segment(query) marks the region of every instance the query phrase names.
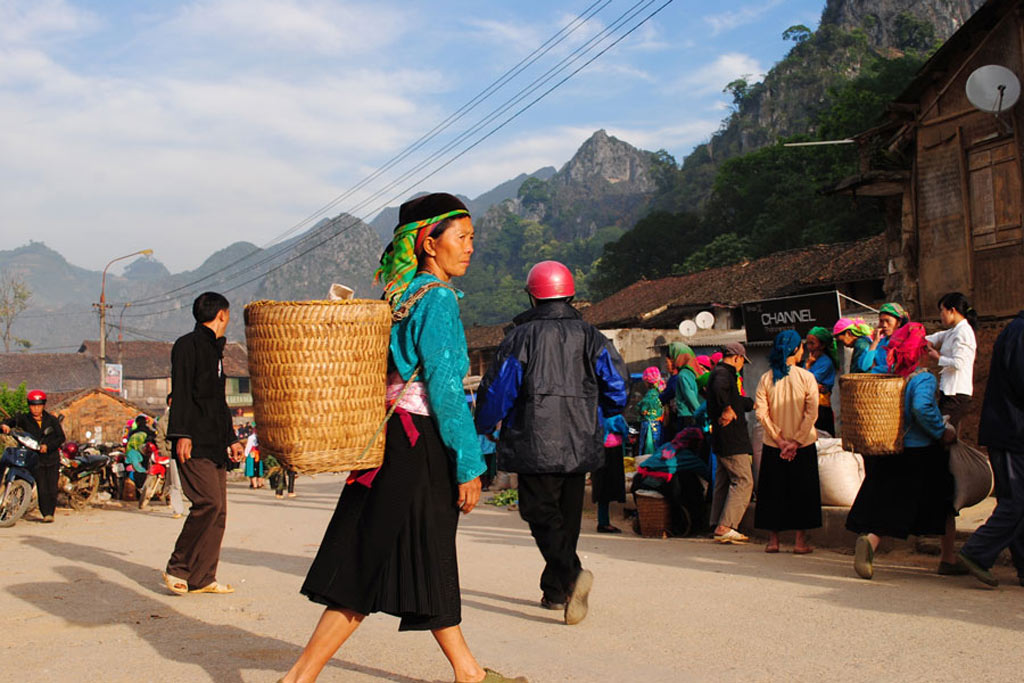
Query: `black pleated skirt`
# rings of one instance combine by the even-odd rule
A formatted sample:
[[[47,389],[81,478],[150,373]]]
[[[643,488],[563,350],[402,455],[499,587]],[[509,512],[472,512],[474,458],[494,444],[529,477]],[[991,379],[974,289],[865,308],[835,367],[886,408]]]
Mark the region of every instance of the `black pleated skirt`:
[[[420,437],[412,447],[397,414],[387,422],[385,460],[370,489],[358,484],[346,484],[319,549],[301,590],[310,600],[334,608],[344,608],[364,615],[379,611],[401,617],[400,630],[432,630],[458,625],[461,621],[461,605],[455,539],[458,524],[457,489],[452,465],[432,417],[411,415]]]
[[[813,443],[798,449],[792,462],[781,459],[781,449],[764,444],[759,473],[755,514],[755,527],[772,531],[803,530],[819,528],[822,524],[821,500],[816,447]]]
[[[624,450],[623,446],[604,447],[604,465],[591,474],[592,497],[593,503],[625,502],[625,478],[623,454]]]
[[[860,534],[868,533],[904,539],[911,535],[940,535],[944,533],[947,518],[955,514],[952,505],[954,483],[949,468],[949,452],[940,442],[926,447],[907,447],[902,454],[883,456],[865,456],[865,479],[852,506],[846,522],[847,529]]]

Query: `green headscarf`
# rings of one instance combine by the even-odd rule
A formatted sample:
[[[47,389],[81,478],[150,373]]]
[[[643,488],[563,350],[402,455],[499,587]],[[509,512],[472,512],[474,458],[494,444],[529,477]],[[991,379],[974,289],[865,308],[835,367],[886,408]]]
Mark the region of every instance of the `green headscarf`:
[[[825,353],[830,359],[836,369],[840,367],[837,344],[832,334],[826,328],[819,326],[814,326],[807,335],[816,337],[821,343]]]
[[[899,320],[901,324],[909,321],[909,315],[901,304],[894,302],[887,302],[880,307],[879,312],[881,314],[887,314]]]

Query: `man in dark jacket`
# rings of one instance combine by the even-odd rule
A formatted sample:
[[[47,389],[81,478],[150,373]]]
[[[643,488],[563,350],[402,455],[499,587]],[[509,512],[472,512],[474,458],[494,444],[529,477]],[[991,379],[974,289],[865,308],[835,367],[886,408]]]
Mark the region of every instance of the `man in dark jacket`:
[[[707,407],[712,426],[712,444],[717,463],[710,521],[715,525],[714,540],[721,543],[741,543],[747,541],[747,537],[737,531],[751,498],[753,479],[751,468],[752,447],[744,414],[753,409],[753,401],[739,392],[738,377],[747,359],[743,345],[735,341],[722,348],[723,358],[712,371],[707,390]]]
[[[603,418],[620,413],[627,402],[626,374],[621,358],[601,332],[584,321],[570,303],[575,293],[572,275],[565,266],[552,260],[535,264],[526,280],[533,307],[514,319],[515,326],[503,341],[481,385],[476,420],[478,431],[486,434],[502,423],[497,449],[498,469],[518,473],[520,515],[528,524],[546,563],[541,577],[542,607],[563,610],[566,624],[575,624],[585,618],[593,574],[583,569],[576,550],[580,530],[586,473],[603,465]]]
[[[958,556],[976,578],[993,587],[999,583],[989,570],[1003,549],[1009,547],[1020,584],[1024,587],[1024,310],[1000,334],[995,342],[979,425],[979,444],[987,446],[993,472],[997,505],[989,519],[970,536]]]
[[[175,453],[179,462],[182,487],[192,506],[178,538],[164,574],[165,584],[173,592],[231,593],[234,588],[216,582],[216,573],[226,521],[226,475],[229,458],[236,461],[241,458],[242,448],[235,435],[225,396],[225,379],[222,360],[225,341],[224,335],[230,318],[228,300],[220,294],[207,292],[200,295],[193,304],[193,313],[196,323],[194,330],[176,340],[171,353],[172,390],[175,408],[169,413],[168,436],[175,444]]]
[[[36,480],[38,507],[44,523],[54,522],[60,464],[59,450],[66,439],[59,420],[44,409],[47,399],[45,392],[34,390],[28,393],[29,412],[16,414],[0,423],[0,429],[7,435],[13,427],[28,432],[40,445],[40,453],[37,465],[33,474]]]

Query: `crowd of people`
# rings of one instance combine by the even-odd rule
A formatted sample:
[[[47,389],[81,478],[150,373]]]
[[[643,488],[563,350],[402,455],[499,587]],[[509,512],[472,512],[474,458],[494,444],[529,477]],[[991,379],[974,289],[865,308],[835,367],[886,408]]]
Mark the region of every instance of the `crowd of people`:
[[[567,626],[584,620],[595,577],[577,555],[586,478],[591,472],[600,532],[613,533],[608,505],[625,499],[623,452],[631,431],[622,418],[628,395],[628,373],[613,344],[572,306],[576,286],[570,269],[555,261],[538,262],[525,278],[531,306],[514,320],[479,387],[475,413],[467,402],[461,381],[470,367],[453,278],[465,274],[474,252],[472,222],[467,207],[453,194],[434,193],[406,202],[377,274],[392,310],[385,451],[381,466],[350,474],[300,592],[325,608],[304,650],[282,681],[312,681],[369,614],[382,611],[400,618],[399,630],[430,631],[459,681],[523,681],[480,666],[463,635],[456,539],[459,518],[477,507],[484,479],[501,470],[518,476],[519,509],[544,562],[539,579],[540,607],[560,611]],[[880,537],[931,534],[943,536],[940,574],[971,574],[991,586],[997,583],[989,570],[1002,549],[1009,547],[1024,586],[1024,401],[1018,392],[1024,377],[1024,312],[998,336],[980,422],[980,442],[990,448],[998,503],[993,515],[957,553],[953,545],[953,484],[946,445],[956,438],[956,426],[972,409],[975,313],[961,294],[949,294],[938,303],[944,330],[930,336],[895,302],[881,307],[877,329],[857,319],[840,319],[831,330],[815,326],[806,336],[789,329],[776,335],[767,369],[750,393],[742,373],[749,361],[744,345],[733,342],[706,356],[677,341],[666,348],[667,381],[654,366],[641,375],[647,386],[638,406],[640,452],[633,488],[659,488],[672,504],[676,519],[724,544],[748,542],[738,528],[754,493],[753,450],[747,414],[754,412],[762,445],[754,526],[768,533],[767,553],[780,552],[780,532],[796,531],[795,554],[812,553],[808,532],[822,525],[816,441],[835,432],[832,396],[841,367],[840,345],[854,350],[849,372],[890,374],[905,378],[903,452],[887,456],[865,456],[865,477],[846,523],[857,535],[854,570],[869,579]],[[294,474],[261,454],[256,434],[235,432],[225,398],[222,353],[231,310],[226,297],[209,291],[194,301],[195,329],[177,340],[172,351],[172,397],[164,427],[153,434],[173,454],[182,491],[192,504],[162,576],[171,593],[229,594],[234,588],[217,580],[217,571],[227,512],[226,472],[242,460],[253,489],[277,473],[274,489],[293,493]],[[31,413],[11,420],[43,434],[47,417],[34,403]],[[147,425],[138,425],[139,442],[150,439]],[[925,369],[935,362],[939,379]]]

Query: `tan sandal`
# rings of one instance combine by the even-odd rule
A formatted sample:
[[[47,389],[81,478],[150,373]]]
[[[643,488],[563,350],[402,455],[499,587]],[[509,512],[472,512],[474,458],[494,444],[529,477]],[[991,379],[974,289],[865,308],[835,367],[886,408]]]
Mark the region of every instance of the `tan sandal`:
[[[216,581],[215,581],[202,588],[188,591],[191,593],[202,593],[225,594],[235,593],[235,589],[229,584],[220,584]]]
[[[171,592],[178,595],[182,595],[189,592],[187,581],[170,575],[165,572],[162,575],[166,586]]]

